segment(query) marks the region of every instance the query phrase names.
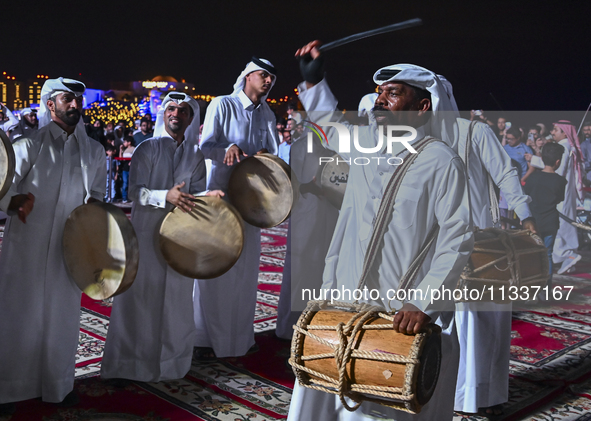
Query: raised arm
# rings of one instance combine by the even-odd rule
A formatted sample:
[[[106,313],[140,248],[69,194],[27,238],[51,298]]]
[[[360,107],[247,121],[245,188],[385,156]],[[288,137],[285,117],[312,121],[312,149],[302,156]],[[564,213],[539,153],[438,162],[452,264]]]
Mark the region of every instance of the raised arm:
[[[337,107],[338,102],[324,77],[324,70],[323,57],[318,49],[322,43],[316,40],[309,43],[296,51],[296,58],[300,58],[300,69],[305,81],[298,86],[299,98],[307,113],[309,120],[322,127],[327,138],[328,148],[338,153],[346,160],[350,159],[355,153],[355,148],[351,147],[352,142],[347,142],[349,147],[348,152],[340,143],[341,139],[350,138],[351,126]]]

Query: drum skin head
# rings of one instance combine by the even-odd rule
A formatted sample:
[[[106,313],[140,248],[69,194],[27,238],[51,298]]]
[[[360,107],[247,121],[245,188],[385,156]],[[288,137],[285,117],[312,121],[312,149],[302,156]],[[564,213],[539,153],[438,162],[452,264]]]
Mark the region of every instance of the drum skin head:
[[[295,200],[295,194],[297,190],[292,184],[291,170],[283,160],[273,155],[267,153],[249,157],[240,162],[233,171],[229,180],[228,193],[229,200],[246,222],[260,228],[270,228],[278,225],[288,218]]]
[[[441,332],[433,332],[426,340],[423,346],[420,358],[420,367],[417,374],[416,398],[419,405],[423,406],[429,401],[433,394],[438,380],[441,366]]]
[[[171,268],[182,275],[194,279],[210,279],[220,276],[226,272],[236,263],[242,251],[244,243],[244,231],[242,219],[236,209],[222,199],[204,196],[195,198],[196,205],[190,213],[183,212],[180,208],[176,208],[165,217],[160,228],[159,245],[164,258]]]
[[[8,191],[12,183],[15,170],[15,154],[11,143],[4,131],[0,130],[0,199],[2,199]]]
[[[124,212],[112,204],[97,202],[78,206],[69,216],[64,227],[63,242],[63,249],[65,264],[69,274],[80,289],[90,297],[97,300],[101,300],[120,294],[128,289],[135,279],[139,264],[139,250],[137,237],[131,224]]]
[[[335,154],[332,161],[324,163],[319,169],[316,178],[319,182],[328,201],[339,210],[341,208],[347,185],[350,167],[339,154]]]

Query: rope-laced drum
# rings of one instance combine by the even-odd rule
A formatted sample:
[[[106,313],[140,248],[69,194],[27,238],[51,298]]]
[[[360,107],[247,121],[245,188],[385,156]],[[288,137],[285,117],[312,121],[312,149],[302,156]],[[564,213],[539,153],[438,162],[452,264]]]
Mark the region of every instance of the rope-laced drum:
[[[283,160],[271,154],[265,153],[249,157],[241,161],[234,169],[229,180],[228,193],[229,200],[236,208],[244,220],[254,226],[262,228],[270,228],[278,225],[288,218],[297,196],[298,188],[297,180],[292,176],[290,168]]]
[[[330,203],[338,209],[341,208],[348,181],[350,167],[347,162],[339,155],[337,154],[333,156],[331,161],[325,162],[319,167],[316,178],[322,189],[325,196]]]
[[[311,301],[294,328],[290,361],[300,385],[338,395],[344,407],[351,411],[356,410],[364,400],[417,414],[432,396],[438,379],[441,361],[441,328],[431,323],[421,334],[407,335],[395,332],[393,328],[393,315],[371,305],[343,303],[329,304],[324,301]],[[429,145],[439,141],[429,136],[414,144],[417,153],[409,156],[395,171],[384,190],[384,195],[377,213],[372,234],[365,254],[363,268],[357,289],[364,290],[372,267],[379,253],[399,188],[406,172],[420,153]],[[405,289],[412,284],[431,245],[436,239],[439,227],[435,223],[426,238],[425,242],[398,283],[398,288]],[[346,397],[356,402],[352,407],[346,402]]]
[[[369,401],[412,413],[418,413],[432,396],[438,379],[441,361],[441,327],[430,323],[425,332],[414,335],[401,334],[393,331],[393,314],[381,311],[375,307],[365,304],[336,303],[332,304],[322,301],[311,301],[297,322],[292,340],[290,363],[299,382],[303,386],[338,395],[346,409],[355,411],[363,401]],[[352,406],[348,405],[345,396],[357,403]]]
[[[244,230],[241,218],[235,208],[223,200],[216,197],[203,196],[195,198],[195,205],[191,212],[184,212],[177,207],[165,217],[160,228],[159,244],[163,257],[174,270],[187,277],[199,279],[208,279],[220,276],[229,270],[236,262],[240,256],[244,242]]]
[[[65,264],[70,275],[80,289],[93,299],[105,299],[122,293],[130,287],[135,279],[137,273],[139,261],[139,251],[138,242],[134,229],[124,212],[112,204],[97,202],[82,205],[73,210],[66,221],[63,236],[63,249]]]
[[[493,228],[475,231],[475,245],[469,261],[461,275],[458,285],[458,289],[470,291],[474,289],[484,292],[483,296],[479,297],[479,301],[488,301],[503,302],[501,288],[504,288],[505,301],[509,301],[509,287],[519,287],[519,296],[525,296],[523,288],[542,287],[546,285],[549,275],[549,263],[546,249],[542,240],[537,236],[529,231],[523,230],[504,230]],[[529,296],[533,297],[533,291],[530,291]]]
[[[4,131],[0,130],[0,199],[2,199],[9,189],[12,184],[15,168],[15,154],[11,143]]]

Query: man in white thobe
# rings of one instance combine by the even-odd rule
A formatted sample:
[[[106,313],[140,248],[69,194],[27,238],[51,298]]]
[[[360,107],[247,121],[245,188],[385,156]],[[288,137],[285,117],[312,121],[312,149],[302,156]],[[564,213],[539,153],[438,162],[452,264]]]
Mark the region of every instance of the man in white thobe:
[[[508,400],[509,365],[511,332],[511,304],[477,303],[457,303],[455,317],[460,347],[460,359],[454,409],[461,412],[476,413],[480,409],[487,414],[499,415],[502,411],[502,404]],[[530,198],[523,193],[516,170],[511,164],[510,158],[504,150],[490,126],[484,123],[475,123],[470,140],[468,137],[471,121],[460,118],[451,83],[444,76],[436,75],[443,83],[453,108],[448,117],[453,125],[453,136],[445,139],[466,164],[467,145],[470,145],[469,154],[468,183],[470,190],[471,211],[474,226],[482,229],[494,226],[498,221],[499,215],[493,183],[500,188],[507,200],[510,209],[515,211],[523,224],[523,228],[536,232],[536,228],[528,205]]]
[[[205,157],[212,160],[211,177],[208,182],[208,188],[227,191],[230,174],[243,156],[266,152],[277,154],[276,124],[274,114],[266,103],[266,99],[275,81],[275,69],[269,61],[253,57],[235,83],[234,92],[230,95],[216,97],[208,106],[203,127],[201,149]],[[196,281],[195,294],[195,321],[198,331],[196,356],[203,359],[245,355],[255,344],[253,325],[256,303],[260,254],[260,229],[244,222],[244,247],[240,258],[230,270],[218,278]]]
[[[106,175],[105,153],[101,145],[88,137],[80,121],[84,84],[75,80],[60,78],[45,81],[41,94],[40,130],[34,138],[20,138],[14,143],[16,170],[12,187],[0,202],[0,209],[12,215],[8,218],[0,261],[0,369],[0,404],[40,397],[47,402],[73,403],[77,398],[71,393],[74,384],[75,358],[79,337],[81,291],[66,273],[62,245],[62,237],[66,219],[75,208],[93,200],[102,201],[105,193]]]
[[[557,210],[569,218],[576,221],[576,209],[577,195],[582,201],[582,154],[576,129],[570,121],[562,120],[555,123],[551,133],[553,139],[565,148],[560,167],[555,172],[564,177],[567,181],[564,201],[557,205]],[[576,227],[561,219],[559,229],[557,233],[553,251],[553,260],[554,264],[563,263],[556,273],[561,274],[566,272],[582,259],[577,252],[579,245]]]
[[[424,262],[412,287],[423,291],[445,287],[453,289],[473,247],[472,229],[468,208],[465,172],[461,160],[450,147],[441,142],[432,142],[417,158],[402,181],[381,248],[368,278],[367,288],[379,291],[383,301],[370,303],[387,306],[386,291],[399,288],[398,282],[415,258],[435,223],[439,224],[439,233]],[[416,296],[407,302],[395,304],[400,310],[394,318],[394,329],[402,333],[418,332],[430,321],[440,324],[443,330],[441,372],[433,395],[418,416],[366,402],[355,412],[347,412],[337,396],[295,385],[288,420],[359,420],[380,419],[403,420],[451,420],[453,416],[453,401],[459,353],[453,318],[453,302],[438,302],[436,307]],[[387,163],[387,159],[406,151],[403,143],[394,143],[390,154],[385,147],[371,153],[361,153],[352,147],[350,153],[344,153],[342,158],[376,158],[373,165],[352,165],[343,204],[334,235],[326,260],[323,288],[355,289],[361,276],[364,258],[384,189],[396,167]],[[433,83],[432,72],[409,64],[381,68],[373,77],[380,90],[374,111],[378,125],[404,124],[416,127],[417,135],[410,145],[430,134],[435,134],[448,129],[435,108],[430,114],[431,106],[449,102],[441,83]],[[337,102],[324,79],[314,85],[304,70],[305,84],[299,85],[300,99],[307,112],[319,124],[335,110]],[[359,127],[359,140],[364,148],[376,147],[376,126]],[[296,54],[311,62],[319,56],[317,40],[299,50]],[[328,143],[334,148],[338,146],[338,137],[335,128],[327,128]]]
[[[511,303],[503,304],[474,302],[476,303],[457,303],[455,316],[460,346],[460,360],[454,410],[462,412],[477,413],[481,407],[485,413],[497,415],[503,412],[500,405],[508,401],[509,368],[512,308]],[[454,140],[453,148],[464,161],[468,142],[471,148],[469,158],[470,165],[468,171],[472,217],[474,226],[482,229],[494,226],[492,213],[499,214],[495,204],[491,206],[489,182],[498,186],[506,199],[510,209],[515,211],[522,222],[524,229],[528,229],[535,233],[536,229],[528,205],[531,199],[523,193],[517,172],[489,125],[479,122],[474,126],[471,139],[467,139],[470,121],[458,118],[458,135]]]
[[[10,138],[11,141],[14,142],[20,137],[33,137],[39,129],[39,124],[37,116],[37,111],[33,109],[29,108],[25,108],[20,111],[20,115],[21,119],[18,125],[11,131]]]
[[[4,104],[0,102],[0,129],[7,133],[9,132],[18,126],[19,121],[14,115]]]
[[[319,167],[319,157],[331,157],[335,153],[324,148],[317,139],[313,138],[313,153],[307,153],[307,141],[304,137],[292,144],[290,152],[290,164],[292,172],[300,183],[300,194],[292,209],[287,239],[287,250],[281,286],[276,329],[276,335],[283,339],[291,339],[293,334],[293,326],[297,321],[303,308],[296,306],[292,308],[292,291],[300,291],[305,288],[317,288],[321,287],[325,256],[331,241],[338,216],[338,209],[331,204],[316,185],[315,177]]]
[[[156,120],[155,137],[144,141],[134,151],[131,163],[129,194],[134,203],[131,220],[138,238],[140,253],[140,266],[134,283],[128,291],[114,298],[113,307],[101,370],[101,378],[120,378],[139,381],[154,382],[184,377],[190,368],[196,332],[193,320],[193,280],[179,274],[169,267],[161,254],[156,237],[163,219],[176,206],[188,212],[194,205],[190,199],[206,190],[205,162],[202,153],[198,148],[199,108],[197,101],[184,93],[172,92],[165,97]],[[219,195],[219,192],[208,192],[207,195]]]

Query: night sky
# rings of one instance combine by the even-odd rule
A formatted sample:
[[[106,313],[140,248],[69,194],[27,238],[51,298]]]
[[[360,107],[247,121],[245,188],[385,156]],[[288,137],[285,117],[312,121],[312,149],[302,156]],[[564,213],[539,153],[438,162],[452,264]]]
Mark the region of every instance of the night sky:
[[[538,1],[452,2],[350,1],[265,1],[166,1],[160,2],[106,1],[28,2],[14,0],[0,5],[2,40],[0,70],[24,80],[39,74],[80,78],[93,88],[106,89],[110,82],[148,80],[157,75],[168,75],[194,83],[197,93],[217,95],[230,93],[235,80],[253,54],[269,59],[278,68],[278,81],[270,97],[290,96],[301,78],[293,54],[298,47],[316,38],[328,42],[348,35],[416,17],[423,18],[423,26],[362,40],[327,52],[327,77],[340,103],[340,108],[355,109],[362,95],[373,91],[372,74],[381,66],[405,62],[421,65],[446,76],[452,83],[460,109],[500,110],[492,95],[504,110],[585,110],[591,99],[588,78],[591,73],[591,1],[542,2]]]

